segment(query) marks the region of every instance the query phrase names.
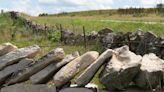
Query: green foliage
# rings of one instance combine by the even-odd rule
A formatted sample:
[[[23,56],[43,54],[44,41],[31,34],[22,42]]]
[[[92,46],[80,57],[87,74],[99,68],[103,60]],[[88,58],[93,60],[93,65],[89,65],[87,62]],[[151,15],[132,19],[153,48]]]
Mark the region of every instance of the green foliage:
[[[54,42],[59,42],[61,37],[61,32],[60,31],[56,31],[51,33],[50,33],[48,37],[48,39]]]
[[[43,14],[39,14],[39,16],[48,16],[48,14],[46,13],[41,13]]]

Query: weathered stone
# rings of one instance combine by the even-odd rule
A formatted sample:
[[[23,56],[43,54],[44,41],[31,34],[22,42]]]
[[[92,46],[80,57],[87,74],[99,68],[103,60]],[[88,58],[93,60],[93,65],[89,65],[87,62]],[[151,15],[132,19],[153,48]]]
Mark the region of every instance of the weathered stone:
[[[130,46],[129,46],[131,50],[131,51],[136,52],[137,51],[137,47],[138,49],[140,44],[140,48],[143,43],[144,32],[142,30],[138,30],[138,31],[130,33],[129,35],[128,33],[128,39],[130,42]],[[145,51],[143,50],[142,50],[143,52]],[[141,41],[141,43],[139,42]],[[143,40],[141,40],[141,39],[142,39]]]
[[[62,42],[63,40],[65,44],[74,44],[75,34],[72,32],[68,30],[66,31],[62,31]]]
[[[135,77],[139,70],[139,65],[141,61],[142,57],[138,55],[135,55],[133,52],[129,51],[129,50],[128,46],[123,46],[123,47],[115,49],[113,53],[112,59],[109,61],[105,68],[100,75],[100,82],[107,88],[111,90],[116,89],[124,89],[124,88],[129,86],[129,84],[133,79]]]
[[[32,57],[36,56],[36,54],[40,51],[40,47],[36,45],[32,46],[31,46],[24,48],[18,49],[9,53],[5,55],[0,57],[0,70],[1,70],[5,67],[9,65],[11,65],[18,62],[20,60],[24,58],[34,58]]]
[[[75,59],[69,63],[56,73],[55,77],[54,75],[54,80],[55,86],[60,87],[69,81],[73,78],[74,78],[74,76],[82,70],[84,70],[86,68],[98,58],[99,54],[99,53],[95,51],[92,51],[88,52],[81,56]]]
[[[149,31],[144,33],[144,38],[146,39],[144,39],[147,43],[151,43],[152,41],[156,40],[157,36],[152,32]]]
[[[164,45],[164,36],[161,36],[160,39],[161,40],[160,43],[162,45]]]
[[[122,36],[124,34],[120,33],[119,34],[113,33],[109,33],[106,35],[101,39],[100,39],[102,44],[104,48],[105,49],[109,49],[107,48],[113,49],[117,48],[124,45],[123,44],[122,42],[123,42],[125,38]]]
[[[151,32],[145,32],[140,30],[135,32],[134,32],[130,34],[129,33],[130,47],[131,51],[135,52],[136,54],[143,55],[147,53],[154,52],[154,49],[158,50],[159,49],[154,47],[157,37],[156,35]]]
[[[93,31],[88,35],[87,36],[87,40],[91,42],[91,41],[95,41],[94,42],[98,39],[98,32],[94,31]]]
[[[111,48],[113,46],[111,46],[113,42],[114,44],[114,40],[117,35],[116,33],[110,33],[108,34],[101,39],[102,45],[106,48]]]
[[[58,92],[96,92],[96,90],[94,89],[81,88],[67,88],[63,89],[60,91]]]
[[[17,49],[17,47],[10,43],[5,43],[1,45],[0,46],[0,56],[4,55],[8,53]]]
[[[19,84],[15,84],[17,85],[8,86],[1,89],[1,92],[57,92],[56,88],[54,87],[49,87],[46,85],[31,85]]]
[[[88,84],[92,79],[98,70],[106,60],[112,56],[113,52],[113,50],[109,49],[107,50],[99,56],[99,58],[88,67],[77,79],[76,82],[78,86],[84,86]]]
[[[5,68],[1,71],[0,72],[0,85],[4,83],[5,83],[5,81],[9,78],[11,78],[9,77],[13,74],[11,73],[17,72],[25,68],[26,68],[27,65],[33,62],[33,60],[31,59],[24,59],[22,60],[17,64],[12,65]]]
[[[156,39],[157,41],[157,37],[154,33],[150,32],[145,32],[144,34],[144,38],[140,40],[144,42],[142,43],[146,45],[143,45],[144,47],[137,48],[141,50],[141,48],[145,48],[146,49],[145,52],[141,53],[138,54],[143,55],[149,53],[157,53],[155,54],[160,53],[160,51],[158,47],[155,47],[156,42],[157,43]],[[144,50],[143,49],[143,51],[144,51]]]
[[[34,74],[35,74],[40,71],[46,67],[50,64],[54,62],[57,62],[63,59],[65,55],[65,54],[62,48],[57,48],[51,51],[47,54],[38,60],[35,62],[37,63],[35,63],[23,70],[14,75],[13,78],[7,82],[7,86],[8,85],[16,83],[25,81],[29,79],[31,75],[32,76]]]
[[[109,34],[107,33],[112,33],[113,32],[112,29],[106,28],[105,28],[101,30],[97,33],[101,36],[103,36]]]
[[[62,61],[53,63],[45,68],[39,72],[30,77],[30,79],[34,85],[35,84],[46,83],[49,79],[53,77],[54,73],[57,72],[58,68],[59,70],[60,68],[68,63],[79,56],[79,53],[77,52],[74,53],[70,55],[67,55]]]
[[[162,78],[162,73],[164,70],[164,60],[161,59],[156,56],[156,55],[152,53],[150,54],[144,55],[142,60],[139,74],[136,76],[135,81],[136,85],[142,88],[147,89],[155,89],[159,86],[160,86]]]

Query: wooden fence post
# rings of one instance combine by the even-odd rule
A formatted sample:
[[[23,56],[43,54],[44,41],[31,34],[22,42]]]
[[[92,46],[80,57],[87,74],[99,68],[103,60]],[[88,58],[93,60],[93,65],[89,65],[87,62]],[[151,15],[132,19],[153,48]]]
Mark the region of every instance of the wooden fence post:
[[[60,39],[62,43],[63,41],[63,29],[61,23],[60,26],[61,38]]]
[[[45,38],[48,38],[48,33],[47,30],[48,32],[48,27],[46,23],[44,25],[44,30]]]
[[[85,26],[83,26],[83,32],[84,42],[84,46],[86,50],[87,45],[86,41],[86,37]]]

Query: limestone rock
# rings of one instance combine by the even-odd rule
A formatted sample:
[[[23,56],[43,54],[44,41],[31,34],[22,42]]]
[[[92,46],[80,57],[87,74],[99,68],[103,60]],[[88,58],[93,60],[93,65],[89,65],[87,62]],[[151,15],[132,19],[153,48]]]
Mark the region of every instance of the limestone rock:
[[[92,79],[98,70],[106,60],[112,56],[113,52],[113,50],[109,49],[107,50],[99,56],[99,58],[88,67],[77,79],[76,82],[78,86],[84,86],[88,84]]]
[[[164,70],[164,60],[161,59],[156,56],[155,54],[151,53],[152,54],[148,54],[144,55],[142,60],[139,74],[136,76],[135,81],[136,85],[142,88],[147,89],[156,89],[159,85],[160,87],[160,85],[162,78],[162,73]]]
[[[113,33],[109,33],[106,35],[101,39],[100,39],[102,44],[104,48],[104,49],[111,48],[109,49],[114,49],[119,47],[123,45],[122,42],[124,41],[124,37],[122,35],[124,34],[120,33],[119,34]]]
[[[34,58],[32,57],[36,56],[36,54],[40,51],[40,47],[36,45],[32,46],[31,46],[24,48],[18,49],[9,53],[5,55],[0,57],[0,70],[1,70],[5,67],[9,65],[11,65],[18,62],[20,60],[24,58]]]
[[[74,78],[74,76],[82,70],[84,70],[86,68],[98,58],[99,54],[99,53],[95,51],[92,51],[88,52],[77,58],[72,61],[65,66],[60,70],[58,71],[54,77],[54,80],[55,86],[60,87],[69,81],[73,78]]]
[[[137,30],[139,31],[134,32],[130,34],[129,33],[130,47],[131,51],[135,52],[136,54],[143,55],[152,51],[153,48],[154,50],[154,47],[150,47],[155,45],[154,41],[155,42],[156,42],[157,36],[151,32],[145,32],[141,30]]]
[[[34,85],[35,84],[46,83],[49,79],[53,77],[54,73],[57,72],[58,68],[59,70],[60,68],[68,63],[79,56],[79,53],[77,52],[74,53],[70,55],[67,55],[62,61],[53,63],[45,68],[39,72],[30,77],[30,79]]]
[[[103,29],[98,32],[99,35],[103,37],[104,36],[108,34],[108,33],[112,33],[113,32],[112,29],[106,28]]]
[[[13,76],[13,78],[7,82],[7,85],[14,84],[20,82],[26,81],[27,80],[34,74],[35,74],[43,69],[54,62],[57,62],[63,59],[65,55],[65,54],[62,48],[58,48],[54,49],[38,60],[36,62],[25,69],[21,71],[16,74],[13,74],[16,76]]]
[[[139,67],[142,57],[133,53],[134,52],[129,51],[129,50],[128,46],[123,46],[123,47],[115,49],[111,60],[108,63],[105,68],[100,75],[100,82],[107,88],[111,90],[116,89],[124,89],[124,88],[129,86],[129,84],[133,79],[139,71]]]
[[[5,43],[1,45],[0,46],[0,56],[4,55],[8,53],[17,49],[17,47],[10,43]]]
[[[19,84],[15,84],[17,85],[8,86],[1,89],[1,92],[57,92],[56,88],[54,87],[49,87],[46,85],[31,85]]]
[[[95,41],[93,42],[97,41],[98,37],[98,32],[94,31],[93,31],[88,35],[87,36],[87,40],[90,41]]]
[[[13,75],[11,74],[17,72],[25,68],[26,68],[27,65],[33,62],[33,60],[31,59],[24,59],[22,60],[17,64],[12,65],[7,67],[1,71],[0,72],[0,85],[4,83],[5,83],[5,81],[9,78],[11,77],[9,76]]]

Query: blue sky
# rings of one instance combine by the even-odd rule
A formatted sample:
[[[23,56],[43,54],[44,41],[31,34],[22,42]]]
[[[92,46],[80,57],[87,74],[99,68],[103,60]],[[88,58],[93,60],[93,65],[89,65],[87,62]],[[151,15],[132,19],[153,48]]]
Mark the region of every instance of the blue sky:
[[[0,0],[0,9],[4,9],[5,11],[9,11],[13,10],[15,11],[24,12],[34,16],[44,12],[46,13],[50,13],[50,14],[54,13],[65,12],[75,11],[88,10],[105,9],[125,8],[133,6],[134,7],[155,7],[156,4],[160,2],[163,2],[164,4],[164,0]]]

